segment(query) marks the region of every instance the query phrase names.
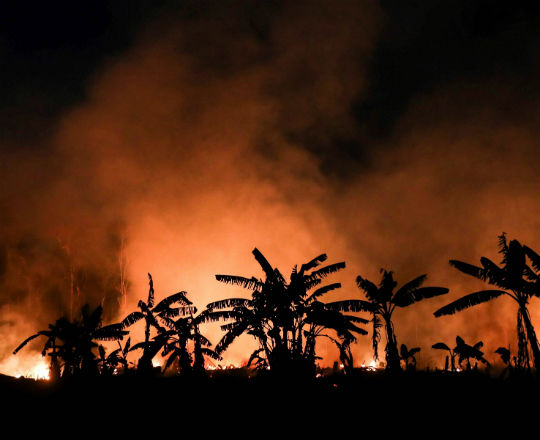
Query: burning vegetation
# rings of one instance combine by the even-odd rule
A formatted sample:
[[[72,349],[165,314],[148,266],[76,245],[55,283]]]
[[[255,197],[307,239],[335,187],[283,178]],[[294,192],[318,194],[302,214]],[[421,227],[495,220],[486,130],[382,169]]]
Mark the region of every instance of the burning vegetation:
[[[116,323],[103,325],[103,307],[93,309],[86,304],[76,319],[61,318],[26,339],[15,348],[14,355],[35,339],[42,338],[42,359],[33,358],[34,364],[25,371],[10,371],[16,376],[55,380],[76,377],[118,376],[135,373],[146,377],[167,374],[201,378],[217,370],[226,370],[237,366],[221,367],[222,355],[235,340],[245,334],[253,338],[257,345],[244,367],[277,377],[321,377],[322,370],[318,367],[317,342],[323,339],[331,340],[339,350],[340,361],[334,364],[333,373],[342,372],[349,375],[357,371],[376,371],[382,364],[388,372],[416,371],[416,356],[422,347],[399,346],[392,316],[394,309],[408,307],[419,301],[447,294],[449,289],[438,287],[422,287],[427,275],[418,276],[398,289],[391,272],[382,270],[382,279],[377,285],[359,275],[356,283],[367,299],[353,299],[325,302],[324,297],[341,287],[340,283],[322,284],[325,279],[345,268],[344,262],[320,266],[328,259],[324,253],[308,262],[294,267],[288,280],[264,256],[257,248],[252,252],[263,271],[264,278],[229,275],[215,275],[218,281],[250,290],[251,298],[236,297],[212,302],[199,312],[184,290],[157,301],[152,276],[148,273],[149,287],[147,299],[138,301],[138,309]],[[540,296],[540,255],[515,239],[508,242],[504,234],[499,237],[500,266],[483,256],[480,267],[454,260],[449,261],[456,268],[498,288],[471,293],[435,311],[435,316],[452,314],[506,294],[518,302],[517,339],[517,354],[503,347],[494,350],[512,373],[538,371],[538,343],[528,310],[529,301]],[[470,345],[457,335],[455,348],[450,348],[445,342],[436,342],[431,349],[448,351],[442,371],[459,372],[490,366],[482,350],[483,341]],[[351,346],[369,333],[363,326],[372,325],[373,360],[356,368]],[[204,325],[221,321],[222,339],[212,348],[212,342],[201,333]],[[144,340],[133,344],[129,329],[138,322],[144,323]],[[386,363],[378,363],[378,345],[381,339],[380,329],[384,326]],[[368,312],[370,316],[362,317],[357,314]],[[138,360],[134,360],[134,353],[140,353]]]

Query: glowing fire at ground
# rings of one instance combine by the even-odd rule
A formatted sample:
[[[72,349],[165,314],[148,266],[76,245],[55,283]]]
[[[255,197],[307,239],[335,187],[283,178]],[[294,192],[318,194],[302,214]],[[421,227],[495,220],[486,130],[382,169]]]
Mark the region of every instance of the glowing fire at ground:
[[[13,356],[0,365],[0,372],[18,378],[23,377],[38,380],[50,380],[50,373],[49,366],[46,359],[39,355],[35,356],[30,356],[25,358],[19,359]]]
[[[42,362],[37,364],[25,375],[23,374],[24,377],[27,377],[32,378],[38,380],[49,380],[50,378],[50,371],[49,366],[44,362]]]
[[[370,371],[376,371],[377,369],[377,364],[375,360],[373,360],[368,364],[365,363],[365,362],[361,364],[361,368]]]

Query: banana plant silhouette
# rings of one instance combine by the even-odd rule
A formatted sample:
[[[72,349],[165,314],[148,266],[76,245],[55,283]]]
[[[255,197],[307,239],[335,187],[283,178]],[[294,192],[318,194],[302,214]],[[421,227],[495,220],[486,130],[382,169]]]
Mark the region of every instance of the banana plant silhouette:
[[[517,368],[530,368],[529,346],[532,352],[535,370],[540,371],[540,348],[527,306],[531,298],[540,296],[540,256],[531,249],[514,239],[508,244],[504,232],[499,238],[499,252],[503,257],[500,267],[485,256],[480,259],[482,267],[455,260],[450,260],[450,264],[462,272],[500,288],[496,290],[483,290],[469,294],[437,310],[434,314],[437,318],[444,315],[450,315],[478,304],[484,303],[501,296],[507,296],[511,298],[518,304],[517,319],[518,352],[517,361]],[[531,268],[527,263],[527,256],[531,263]]]
[[[462,362],[467,361],[467,369],[470,369],[470,358],[474,359],[488,365],[489,363],[484,357],[484,353],[480,350],[483,346],[483,342],[481,340],[472,346],[468,344],[458,335],[456,338],[456,346],[452,349],[443,342],[438,342],[431,347],[435,349],[448,351],[451,362],[451,372],[458,371],[455,361],[457,357],[458,361],[458,364],[462,370],[463,368]],[[447,357],[447,361],[445,365],[445,370],[448,370],[448,355]]]
[[[60,357],[58,339],[60,339],[62,334],[61,330],[64,326],[64,322],[70,322],[65,318],[61,318],[53,324],[49,324],[47,330],[42,330],[24,340],[13,352],[14,356],[26,345],[33,340],[41,336],[46,338],[41,354],[43,356],[51,356],[50,367],[50,379],[53,380],[60,378],[62,366],[59,357]]]
[[[258,341],[259,347],[250,358],[257,359],[258,365],[266,365],[276,374],[315,374],[316,348],[316,339],[326,335],[325,331],[330,329],[337,332],[340,338],[355,339],[353,333],[366,334],[367,332],[355,324],[368,322],[360,317],[344,315],[338,311],[329,309],[320,299],[325,294],[341,287],[341,283],[333,283],[310,291],[321,284],[323,279],[345,267],[345,263],[341,262],[318,268],[327,258],[326,254],[322,254],[298,268],[294,266],[288,283],[277,268],[273,268],[260,251],[255,248],[252,253],[266,275],[264,280],[228,275],[215,275],[218,281],[252,290],[251,298],[231,298],[207,304],[206,321],[231,320],[221,328],[227,332],[216,346],[216,351],[219,355],[239,336],[246,333],[252,336]]]
[[[446,357],[445,367],[445,371],[449,370],[453,372],[456,371],[455,359],[457,355],[448,345],[442,342],[439,342],[432,345],[432,348],[435,349],[448,351],[448,355]],[[450,366],[449,363],[449,358],[450,360]]]
[[[121,353],[122,349],[120,348],[114,350],[107,354],[104,346],[99,344],[98,351],[99,355],[98,362],[98,368],[101,375],[110,376],[114,375],[118,370],[119,366],[124,366],[124,360]],[[127,369],[127,366],[124,367]]]
[[[415,370],[417,362],[415,356],[422,348],[416,347],[408,349],[406,345],[402,344],[400,348],[400,353],[401,357],[405,363],[406,370]]]
[[[505,347],[498,347],[495,351],[495,353],[499,354],[504,364],[508,366],[511,366],[511,353],[509,349]]]
[[[185,291],[180,291],[165,298],[155,305],[155,294],[152,276],[148,272],[149,284],[149,291],[146,303],[141,300],[138,303],[139,311],[132,312],[121,321],[124,328],[129,327],[140,320],[144,319],[145,323],[145,337],[144,342],[139,343],[130,348],[131,351],[141,348],[143,349],[143,354],[139,360],[137,370],[142,373],[150,373],[153,369],[152,360],[163,346],[166,342],[166,336],[159,336],[168,332],[163,323],[181,314],[193,312],[192,301],[188,300]],[[150,339],[152,327],[159,333],[154,340]],[[177,304],[179,307],[172,307]]]
[[[466,343],[461,337],[457,336],[456,339],[456,345],[453,351],[458,357],[458,363],[463,370],[463,362],[466,361],[467,363],[466,367],[469,371],[471,369],[470,358],[474,359],[483,363],[489,366],[489,362],[484,358],[484,353],[480,350],[483,346],[483,342],[481,340],[472,346]]]
[[[378,360],[378,345],[380,341],[380,329],[384,323],[386,335],[386,368],[390,370],[401,370],[400,357],[398,351],[398,345],[392,319],[396,307],[402,308],[407,307],[419,301],[448,293],[448,289],[441,287],[421,287],[427,278],[425,274],[415,278],[404,285],[394,293],[397,283],[393,278],[393,272],[381,269],[382,277],[378,286],[372,282],[360,276],[357,277],[356,282],[358,286],[364,293],[368,300],[348,300],[331,303],[327,306],[333,309],[345,312],[368,312],[372,314],[372,320],[373,327],[372,342],[374,353],[374,360]]]
[[[99,346],[95,341],[115,341],[120,340],[128,333],[120,323],[103,326],[102,321],[103,308],[99,306],[93,311],[87,303],[81,310],[79,319],[71,321],[64,317],[57,320],[54,324],[50,324],[48,330],[39,331],[25,340],[12,353],[17,354],[22,348],[35,338],[42,336],[47,338],[42,352],[43,356],[50,350],[51,362],[51,375],[57,378],[60,374],[60,359],[62,363],[62,376],[81,375],[93,375],[98,374],[98,361],[93,349]]]
[[[221,356],[209,347],[213,344],[200,332],[199,327],[201,323],[205,321],[206,317],[204,312],[196,316],[192,315],[197,311],[195,307],[185,308],[184,317],[181,317],[176,320],[168,319],[163,320],[168,329],[162,335],[163,347],[162,356],[168,357],[163,369],[164,372],[178,359],[180,373],[183,375],[194,373],[200,376],[206,374],[205,365],[205,356],[217,360],[221,360]],[[191,341],[193,345],[193,359],[189,352],[188,345]]]

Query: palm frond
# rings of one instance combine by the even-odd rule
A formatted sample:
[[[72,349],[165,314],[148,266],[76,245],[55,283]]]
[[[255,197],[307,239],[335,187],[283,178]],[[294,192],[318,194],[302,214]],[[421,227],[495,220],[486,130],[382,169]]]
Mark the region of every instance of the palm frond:
[[[410,356],[414,356],[416,354],[421,351],[421,348],[419,347],[414,347],[409,350],[409,354]]]
[[[372,301],[378,301],[378,289],[376,285],[372,282],[367,279],[362,277],[363,276],[358,275],[356,279],[356,283],[359,289],[363,290],[367,298]]]
[[[93,335],[94,339],[104,341],[114,341],[123,339],[124,336],[129,334],[129,331],[123,330],[124,326],[120,323],[121,324],[113,324],[106,326],[100,328],[95,331]]]
[[[341,288],[341,283],[334,283],[322,287],[318,289],[314,292],[307,298],[306,303],[309,303],[315,299],[316,299],[322,296],[328,292],[336,289]]]
[[[219,275],[215,275],[216,280],[224,283],[233,285],[237,285],[250,290],[260,290],[264,284],[264,283],[254,277],[248,278],[240,276],[228,275],[223,275],[217,274]]]
[[[369,333],[366,330],[351,323],[350,322],[347,326],[347,328],[349,331],[353,331],[362,335],[366,335]]]
[[[533,267],[536,271],[540,272],[540,255],[527,246],[523,245],[523,249],[525,253],[530,260]]]
[[[253,251],[252,252],[255,258],[265,273],[268,279],[274,279],[275,275],[274,270],[268,261],[260,251],[256,248],[255,247]]]
[[[231,330],[226,333],[218,343],[215,348],[215,352],[219,355],[224,352],[233,341],[243,333],[244,327],[239,325],[236,329]]]
[[[377,305],[367,301],[361,300],[344,300],[340,301],[337,301],[326,304],[326,307],[333,310],[344,312],[369,312],[374,313],[377,309]]]
[[[394,288],[397,286],[397,282],[394,280],[392,271],[388,271],[384,269],[381,269],[382,277],[378,289],[378,301],[387,301],[391,300],[393,293]]]
[[[255,360],[258,363],[262,361],[267,361],[260,355],[265,352],[263,348],[259,348],[252,352],[248,360],[247,367],[250,367]]]
[[[425,281],[428,275],[424,274],[419,276],[408,282],[398,289],[394,295],[392,299],[394,303],[399,302],[402,297],[407,297],[412,292],[417,290]]]
[[[484,342],[480,341],[478,342],[472,346],[476,349],[479,350],[483,347],[483,343]]]
[[[162,300],[155,306],[153,310],[155,313],[159,313],[167,308],[171,305],[177,303],[187,306],[194,304],[187,298],[187,292],[181,291],[167,297]]]
[[[352,322],[364,324],[368,324],[371,320],[366,319],[351,315],[342,315],[345,317],[350,321]]]
[[[438,296],[448,293],[450,291],[446,288],[440,287],[426,287],[422,288],[419,288],[415,290],[405,291],[398,295],[399,291],[392,300],[393,303],[400,307],[405,307],[410,305],[421,300]]]
[[[130,347],[129,352],[134,351],[140,349],[146,349],[151,343],[152,342],[147,342],[149,343],[143,341],[133,345],[133,346]]]
[[[346,266],[345,262],[339,262],[334,264],[326,266],[317,270],[312,272],[310,275],[306,276],[307,281],[308,280],[315,279],[320,279],[324,278],[329,275],[345,268]]]
[[[309,261],[309,262],[302,265],[300,271],[301,276],[310,270],[316,267],[323,262],[327,260],[327,256],[326,254],[322,254]]]
[[[483,277],[482,279],[490,284],[506,289],[512,287],[507,284],[507,277],[504,270],[498,266],[493,262],[489,259],[485,257],[481,257],[480,261],[484,268],[483,273]]]
[[[499,347],[495,352],[501,356],[501,360],[506,364],[509,364],[511,356],[511,354],[509,350],[507,348],[503,347]]]
[[[432,348],[435,349],[445,350],[450,352],[452,350],[444,343],[440,342],[432,345]]]
[[[231,310],[220,310],[216,311],[210,310],[204,310],[197,318],[197,322],[201,323],[212,322],[216,322],[222,320],[235,319],[238,315],[237,311]]]
[[[305,286],[306,291],[308,291],[314,287],[315,287],[321,284],[322,283],[322,279],[320,278],[314,278],[304,277],[303,284],[304,288]]]
[[[167,371],[174,362],[177,359],[179,354],[178,350],[173,350],[172,352],[167,359],[167,360],[163,368],[163,372]]]
[[[484,269],[477,266],[471,265],[471,264],[456,260],[450,260],[449,262],[451,266],[466,274],[482,280],[484,280]]]
[[[13,352],[13,354],[17,354],[18,350],[19,351],[26,345],[31,341],[36,338],[42,335],[40,332],[37,333],[29,337],[22,342]]]
[[[497,290],[484,290],[469,294],[437,310],[434,314],[435,317],[439,317],[445,315],[451,315],[457,312],[462,310],[473,306],[479,304],[489,301],[502,295],[507,293],[505,291]]]
[[[252,302],[251,300],[243,298],[231,298],[209,303],[206,307],[210,310],[216,309],[219,310],[227,308],[236,307],[250,307]]]
[[[153,281],[152,277],[150,273],[148,273],[149,283],[149,292],[147,302],[148,307],[151,308],[153,307],[154,303],[154,298],[155,294],[154,290]]]
[[[400,349],[400,354],[403,359],[407,359],[409,356],[409,352],[405,344],[401,344]]]
[[[136,311],[131,313],[122,320],[121,323],[122,324],[124,328],[132,325],[138,321],[144,318],[144,314],[142,312]]]
[[[222,360],[222,357],[214,350],[207,348],[204,347],[200,349],[202,354],[215,360]]]
[[[190,316],[197,313],[197,308],[194,306],[183,306],[181,307],[169,307],[159,312],[158,314],[160,318],[171,318],[181,316],[185,317],[186,316]]]

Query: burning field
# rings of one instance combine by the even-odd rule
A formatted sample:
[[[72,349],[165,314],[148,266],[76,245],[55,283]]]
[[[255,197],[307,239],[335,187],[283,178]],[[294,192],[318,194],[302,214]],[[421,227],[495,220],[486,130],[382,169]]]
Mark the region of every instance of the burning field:
[[[482,356],[498,375],[507,368],[535,367],[533,327],[540,325],[536,253],[540,251],[540,192],[538,22],[527,6],[499,6],[482,1],[439,2],[405,6],[394,2],[363,1],[189,1],[175,2],[93,2],[15,5],[7,8],[0,32],[0,53],[3,58],[0,155],[0,374],[47,381],[54,358],[60,371],[75,375],[83,364],[115,375],[138,367],[142,356],[148,371],[180,371],[196,364],[196,345],[203,343],[205,371],[242,370],[249,363],[265,372],[279,343],[316,361],[317,374],[385,368],[393,361],[401,369],[432,370],[486,369]],[[413,306],[397,306],[389,327],[368,307],[325,304],[369,299],[371,288],[357,278],[379,285],[391,271],[396,290],[425,273],[421,286],[447,289],[415,299]],[[329,257],[319,267],[345,262],[343,266],[309,279],[331,287],[318,304],[299,293],[294,278],[302,266],[323,253]],[[482,256],[504,269],[510,267],[498,238],[505,232],[507,244],[520,243],[524,285],[517,288],[490,278],[496,270],[481,263]],[[526,295],[526,312],[507,294],[457,313],[434,316],[434,312],[470,293],[487,289]],[[275,318],[253,295],[266,289],[300,296],[286,304],[299,315]],[[234,319],[258,307],[265,310],[262,330],[251,322],[220,352]],[[176,292],[186,292],[176,311],[150,318],[149,311]],[[458,335],[466,346],[482,351],[451,368]],[[449,260],[465,261],[484,270],[477,278],[450,264]],[[355,316],[347,322],[367,333],[338,329],[337,314]],[[79,352],[69,333],[94,344]],[[16,352],[21,342],[38,331],[47,331]],[[187,341],[181,340],[179,325],[191,325]],[[90,332],[89,317],[100,308],[100,316]],[[387,344],[394,337],[396,353],[388,355]],[[275,275],[253,252],[258,248]],[[510,351],[508,362],[497,349],[502,347]],[[150,302],[149,272],[153,279],[153,298]],[[277,301],[272,313],[287,308]],[[242,278],[217,279],[221,273]],[[443,342],[449,350],[431,347]],[[163,343],[153,354],[151,344]]]

